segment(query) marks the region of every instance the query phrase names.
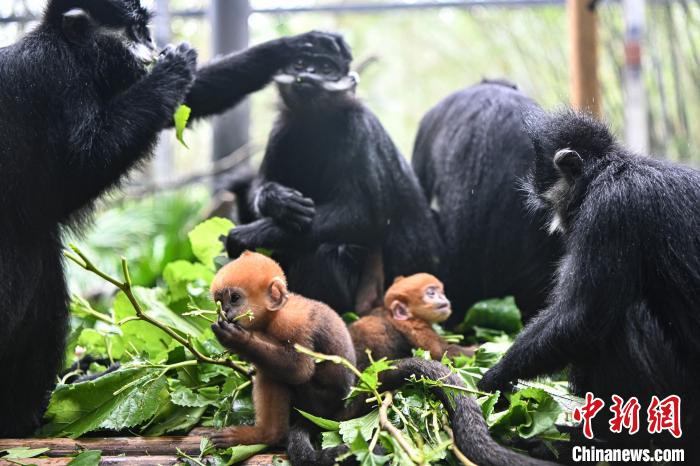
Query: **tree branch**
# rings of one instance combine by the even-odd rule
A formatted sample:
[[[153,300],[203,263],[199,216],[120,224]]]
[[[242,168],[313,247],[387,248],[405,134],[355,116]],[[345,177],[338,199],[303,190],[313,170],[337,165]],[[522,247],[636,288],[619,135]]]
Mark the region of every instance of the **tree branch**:
[[[205,355],[195,348],[191,341],[183,337],[170,327],[147,315],[133,293],[131,279],[126,258],[122,258],[121,262],[124,278],[123,282],[107,274],[96,267],[76,245],[69,245],[72,251],[64,251],[64,256],[74,262],[85,270],[98,276],[110,283],[122,291],[129,301],[136,313],[136,318],[146,322],[158,328],[170,336],[193,354],[196,359],[200,362],[228,367],[244,375],[249,376],[251,372],[232,360],[227,358],[212,358]],[[134,319],[128,318],[120,322],[113,322],[118,325]]]

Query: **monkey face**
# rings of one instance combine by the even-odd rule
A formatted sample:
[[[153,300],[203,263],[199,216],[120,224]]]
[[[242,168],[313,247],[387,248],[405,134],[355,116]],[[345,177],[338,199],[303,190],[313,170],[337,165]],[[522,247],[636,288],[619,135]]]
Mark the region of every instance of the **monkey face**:
[[[429,274],[422,273],[406,277],[399,277],[395,279],[394,284],[390,287],[385,296],[385,307],[391,311],[396,320],[405,320],[409,318],[417,318],[432,323],[439,323],[448,319],[451,314],[451,304],[444,292],[444,286],[437,278]]]
[[[439,323],[448,319],[451,314],[451,303],[446,297],[441,283],[437,282],[424,287],[421,302],[415,306],[417,317],[432,323]]]
[[[286,283],[282,270],[275,261],[261,254],[245,251],[239,258],[231,262],[219,270],[214,278],[211,287],[212,298],[220,304],[226,321],[234,322],[244,328],[251,330],[262,330],[266,328],[276,312],[283,308],[289,298]]]
[[[357,73],[351,72],[349,67],[352,57],[348,46],[343,40],[337,41],[321,40],[328,38],[319,37],[317,43],[308,42],[301,52],[275,78],[282,98],[286,106],[291,109],[297,109],[322,106],[344,101],[343,96],[353,95],[359,79]]]
[[[140,5],[139,0],[128,0],[116,1],[96,0],[94,5],[89,8],[74,8],[62,14],[61,22],[62,31],[65,38],[76,45],[87,46],[97,44],[102,52],[116,51],[120,49],[129,51],[136,61],[150,64],[155,58],[155,49],[149,28],[151,13]]]

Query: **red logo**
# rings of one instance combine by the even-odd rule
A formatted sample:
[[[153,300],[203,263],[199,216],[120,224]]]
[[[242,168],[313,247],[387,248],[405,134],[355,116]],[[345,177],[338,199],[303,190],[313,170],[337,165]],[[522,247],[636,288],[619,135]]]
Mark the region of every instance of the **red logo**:
[[[648,432],[652,434],[656,433],[660,433],[665,430],[669,431],[675,438],[680,438],[682,434],[680,423],[680,408],[681,400],[679,396],[675,395],[671,395],[661,400],[656,396],[652,396],[651,402],[647,410],[648,420]]]
[[[585,437],[589,439],[593,439],[592,423],[591,422],[598,412],[604,407],[605,403],[600,399],[595,397],[591,392],[586,392],[586,401],[583,406],[574,410],[572,415],[574,420],[578,422],[583,422],[583,432]]]
[[[662,400],[653,395],[647,409],[647,430],[651,435],[668,431],[676,438],[680,438],[682,434],[680,419],[681,398],[676,395],[670,395]],[[632,435],[638,432],[640,428],[639,416],[641,405],[635,396],[626,401],[618,395],[612,395],[612,404],[609,409],[613,415],[609,422],[610,431],[614,433],[622,433],[625,428],[628,434]],[[583,406],[575,408],[571,415],[576,422],[582,422],[584,436],[589,439],[594,439],[592,421],[605,405],[603,400],[594,396],[591,392],[587,392]]]
[[[623,428],[627,429],[630,435],[637,433],[639,430],[639,417],[640,405],[637,398],[633,397],[623,404],[624,400],[617,395],[612,395],[613,404],[610,408],[610,411],[614,414],[613,418],[609,420],[610,431],[616,433],[621,433]]]

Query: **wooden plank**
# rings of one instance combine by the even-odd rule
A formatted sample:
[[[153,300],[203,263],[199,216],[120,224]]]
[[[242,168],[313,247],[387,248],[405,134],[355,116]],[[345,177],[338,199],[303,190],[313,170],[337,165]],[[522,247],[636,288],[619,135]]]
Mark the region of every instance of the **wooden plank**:
[[[103,451],[103,455],[175,455],[178,448],[188,454],[199,454],[200,436],[134,437],[83,438],[79,439],[55,438],[39,439],[35,438],[21,439],[0,439],[0,450],[19,447],[40,448],[49,448],[48,456],[70,456],[86,449]]]
[[[152,456],[103,456],[100,463],[101,466],[123,466],[127,465],[142,466],[160,465],[165,466],[169,466],[183,463],[176,455],[154,455]],[[263,454],[254,456],[240,464],[243,466],[273,466],[275,458],[287,459],[286,455],[277,454]],[[71,456],[61,458],[49,458],[47,459],[35,458],[17,461],[26,464],[35,464],[38,466],[65,466],[72,460]],[[11,463],[0,460],[0,466],[16,466],[16,463]]]
[[[587,111],[596,116],[601,117],[601,97],[598,76],[598,50],[597,15],[595,10],[590,8],[591,0],[567,0],[567,8],[569,29],[571,84],[571,103],[574,108]]]

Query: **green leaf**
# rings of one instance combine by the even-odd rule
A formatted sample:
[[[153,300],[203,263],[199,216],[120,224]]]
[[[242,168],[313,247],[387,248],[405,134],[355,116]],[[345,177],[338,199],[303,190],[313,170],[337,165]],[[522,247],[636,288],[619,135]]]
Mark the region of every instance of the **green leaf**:
[[[172,300],[175,301],[189,297],[188,286],[192,283],[199,281],[203,282],[208,286],[214,276],[214,271],[200,263],[192,263],[188,261],[179,260],[170,263],[166,266],[163,272],[163,277],[168,287]]]
[[[75,438],[99,428],[118,430],[136,426],[148,420],[154,416],[159,407],[161,391],[166,390],[166,378],[156,376],[157,370],[140,367],[131,367],[118,370],[94,380],[76,384],[59,385],[53,393],[45,417],[46,423],[39,432],[43,436],[68,437]]]
[[[219,399],[219,387],[206,387],[200,388],[197,392],[183,385],[178,381],[172,381],[171,386],[172,392],[170,393],[171,401],[178,406],[189,407],[197,407],[216,406]]]
[[[219,240],[220,236],[228,234],[231,229],[236,226],[230,220],[218,217],[214,217],[203,222],[198,225],[188,234],[193,253],[200,262],[212,270],[215,270],[214,258],[224,253],[224,244]]]
[[[342,438],[337,431],[331,432],[322,432],[322,443],[321,447],[324,449],[331,448],[343,444]]]
[[[72,460],[68,464],[67,466],[98,466],[100,463],[102,453],[101,450],[86,450],[79,454]]]
[[[191,108],[183,104],[178,107],[174,115],[174,122],[176,133],[177,140],[185,147],[189,149],[188,145],[184,142],[184,131],[188,123],[191,112]]]
[[[501,330],[512,335],[518,332],[522,329],[522,322],[520,312],[516,305],[513,297],[507,297],[502,299],[492,299],[479,302],[469,309],[463,322],[460,326],[460,331],[471,329],[476,326],[497,330]]]
[[[229,466],[244,461],[254,455],[266,449],[268,445],[260,444],[253,445],[240,445],[221,450],[212,456],[213,464],[217,466]]]
[[[344,442],[348,444],[352,443],[356,438],[359,432],[362,437],[366,440],[369,440],[372,436],[374,431],[379,425],[379,414],[378,410],[375,410],[359,418],[344,421],[339,423],[338,431],[342,437]]]
[[[312,415],[312,414],[299,409],[296,409],[300,414],[318,426],[329,431],[338,431],[340,424],[339,422]]]
[[[391,459],[391,455],[377,455],[370,451],[367,441],[362,435],[356,435],[354,440],[349,445],[351,451],[356,457],[358,459],[361,466],[381,466]]]
[[[28,447],[19,447],[15,448],[12,448],[0,451],[3,455],[1,459],[3,460],[14,459],[25,459],[37,457],[50,450],[49,448],[39,448],[31,449]]]
[[[200,422],[203,415],[207,408],[206,406],[193,408],[178,406],[170,402],[163,404],[156,415],[143,433],[143,435],[150,436],[160,436],[175,432],[187,432]]]

